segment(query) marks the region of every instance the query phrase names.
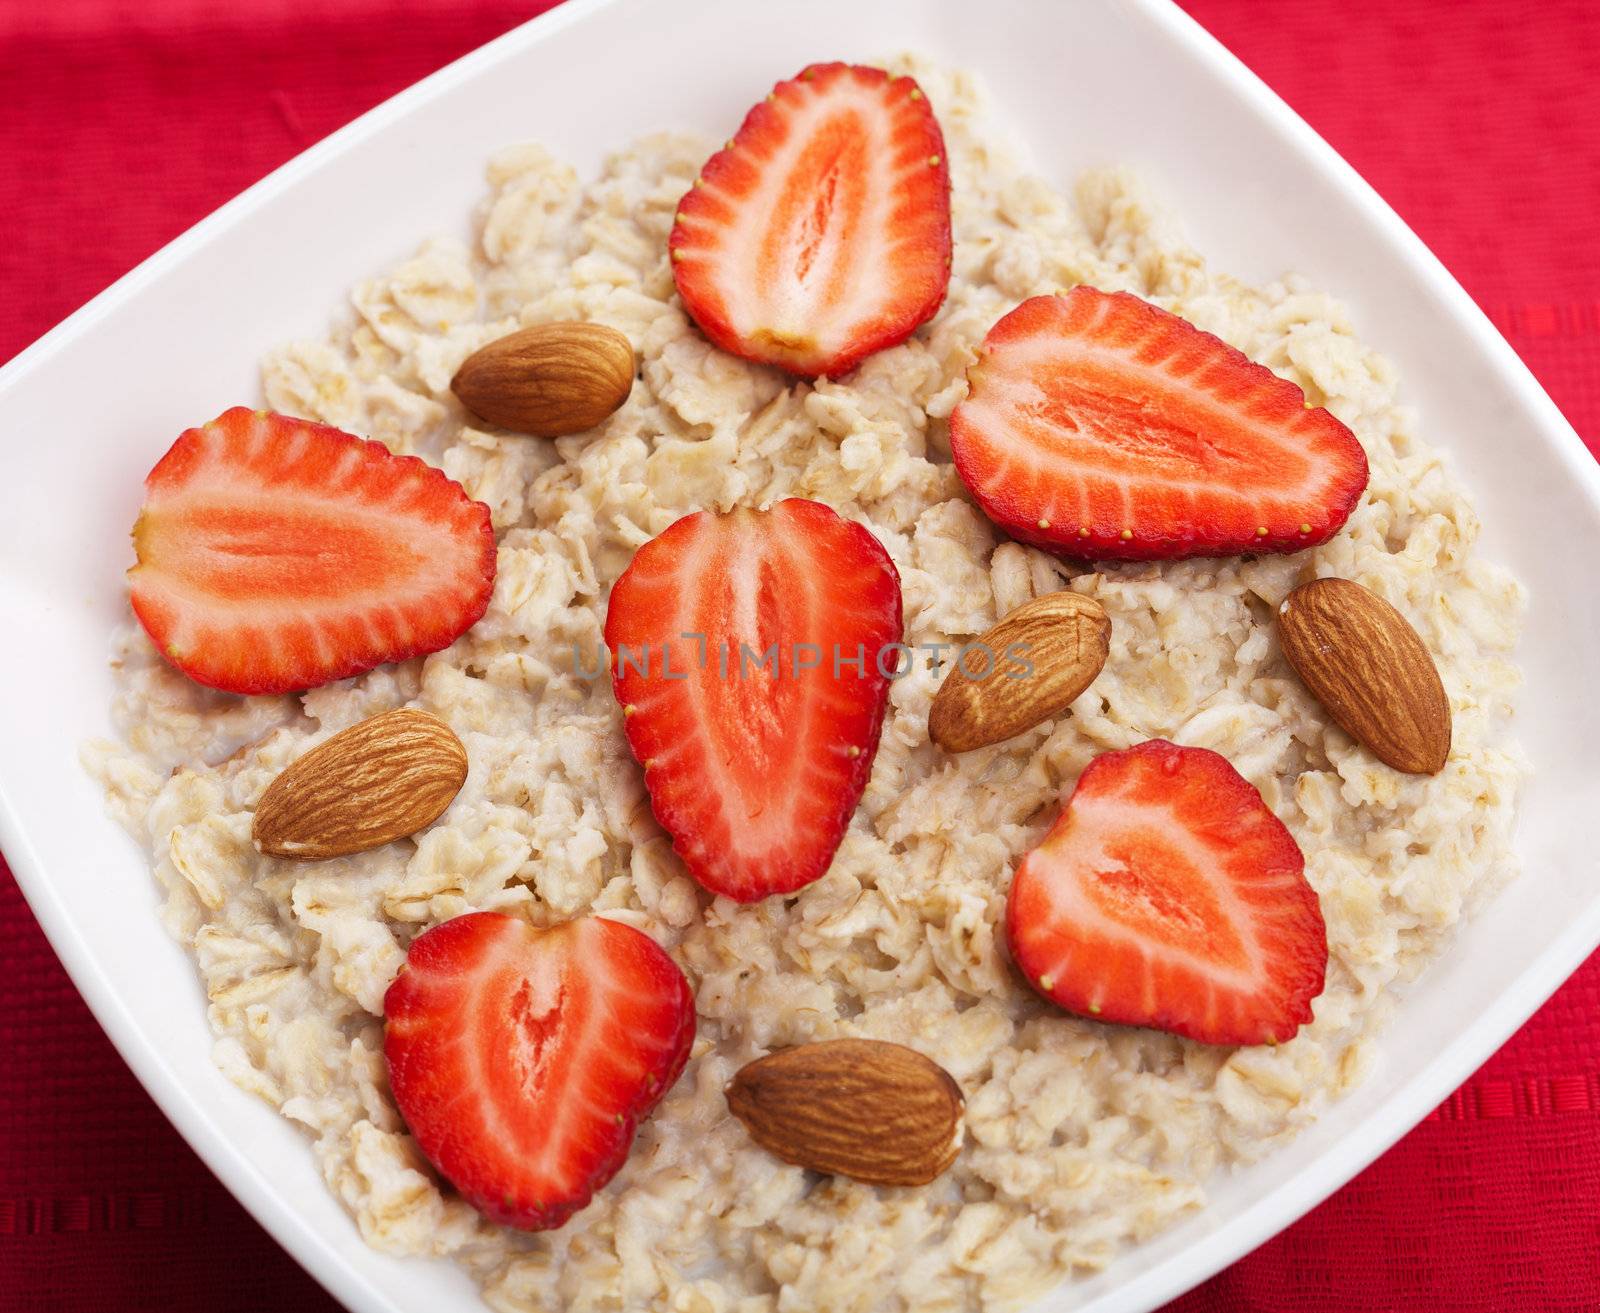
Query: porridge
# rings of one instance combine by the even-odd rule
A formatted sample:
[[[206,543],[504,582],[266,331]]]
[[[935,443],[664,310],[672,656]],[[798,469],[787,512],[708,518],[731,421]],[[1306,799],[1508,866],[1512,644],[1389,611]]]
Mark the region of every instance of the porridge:
[[[803,382],[710,345],[676,299],[666,239],[711,144],[658,133],[609,158],[592,184],[533,144],[496,153],[473,246],[442,239],[353,292],[354,317],[326,338],[285,345],[263,364],[266,404],[425,457],[488,506],[499,549],[493,596],[482,619],[447,649],[297,695],[234,698],[191,683],[132,625],[118,638],[116,720],[125,741],[86,750],[117,816],[150,850],[169,928],[197,958],[222,1071],[306,1129],[323,1173],[371,1244],[390,1253],[448,1255],[471,1271],[495,1310],[681,1310],[685,1313],[1014,1308],[1201,1206],[1212,1173],[1270,1153],[1361,1077],[1397,986],[1449,942],[1452,926],[1513,870],[1509,838],[1524,762],[1503,736],[1519,674],[1511,656],[1524,599],[1516,580],[1473,554],[1478,521],[1459,484],[1398,399],[1394,368],[1361,344],[1339,303],[1292,278],[1253,289],[1210,269],[1136,180],[1116,169],[1089,174],[1065,197],[994,144],[972,79],[907,60],[943,125],[952,184],[953,267],[944,307],[909,340],[871,355],[843,379]],[[1066,714],[992,746],[950,756],[929,742],[928,711],[944,675],[923,657],[891,685],[876,762],[830,868],[796,895],[743,905],[700,888],[655,820],[609,679],[596,678],[609,592],[640,547],[690,511],[762,505],[787,497],[816,499],[871,530],[899,571],[907,645],[967,643],[1024,603],[1064,589],[1098,602],[1112,621],[1106,667]],[[1085,566],[1007,538],[975,506],[951,462],[948,419],[990,325],[1024,299],[1080,284],[1138,293],[1287,377],[1354,430],[1370,462],[1370,485],[1340,534],[1297,554]],[[561,1229],[531,1234],[490,1223],[431,1171],[397,1113],[384,1060],[383,1001],[416,935],[465,912],[490,910],[551,926],[592,910],[642,930],[669,951],[692,985],[699,1026],[684,1073],[645,1122],[621,1171]],[[1233,1049],[1070,1016],[1026,988],[1003,948],[1007,884],[1092,758],[1157,737],[1222,753],[1294,835],[1325,920],[1329,963],[1313,1020],[1287,1043]],[[724,1089],[742,1066],[778,1048],[844,1036],[897,1040],[934,1059],[965,1092],[965,1143],[953,1166],[926,1188],[887,1188],[812,1174],[769,1156],[729,1112]],[[308,865],[260,855],[252,844],[252,812],[279,772],[334,733],[401,705],[434,713],[461,738],[471,765],[464,787],[438,822],[413,839]],[[1432,651],[1453,713],[1453,751],[1433,776],[1392,771],[1330,721],[1287,662],[1270,620],[1291,589],[1330,574],[1358,582],[1399,608]],[[465,357],[517,327],[559,320],[595,321],[626,334],[641,364],[630,398],[596,430],[547,442],[492,430],[461,409],[449,386]]]

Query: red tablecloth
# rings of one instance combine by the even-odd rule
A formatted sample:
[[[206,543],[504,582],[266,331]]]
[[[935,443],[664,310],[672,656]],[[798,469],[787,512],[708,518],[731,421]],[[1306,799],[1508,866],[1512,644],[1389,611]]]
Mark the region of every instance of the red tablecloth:
[[[0,359],[6,358],[220,202],[359,112],[543,8],[542,0],[233,0],[0,0]],[[1593,448],[1600,435],[1600,8],[1591,0],[1515,5],[1493,0],[1295,0],[1188,0],[1189,9],[1281,93],[1392,201],[1494,318]],[[1379,1310],[1509,1313],[1600,1309],[1600,959],[1594,959],[1442,1109],[1354,1183],[1283,1235],[1172,1307],[1182,1313]],[[331,1301],[259,1230],[191,1154],[136,1085],[73,991],[2,865],[0,872],[0,1310],[332,1310]]]

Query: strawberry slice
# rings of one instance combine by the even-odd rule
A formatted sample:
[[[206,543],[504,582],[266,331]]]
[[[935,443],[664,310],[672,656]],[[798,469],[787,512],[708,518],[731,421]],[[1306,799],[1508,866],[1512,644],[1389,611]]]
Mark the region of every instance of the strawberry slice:
[[[630,748],[643,765],[654,812],[694,878],[712,891],[746,902],[799,889],[825,873],[869,777],[885,711],[890,675],[900,665],[901,601],[898,572],[870,532],[817,502],[789,498],[765,510],[689,514],[640,549],[611,592],[605,634]]]
[[[840,376],[870,354],[903,341],[938,310],[948,286],[951,250],[949,169],[942,134],[925,96],[911,77],[892,78],[881,69],[830,63],[809,66],[752,109],[728,146],[711,157],[678,208],[669,246],[677,288],[689,314],[716,345],[731,353],[808,377]]]
[[[695,1035],[695,1009],[690,987],[673,960],[650,937],[620,922],[589,915],[545,930],[506,914],[477,912],[447,920],[413,940],[405,964],[385,995],[385,1053],[396,1104],[423,1153],[469,1202],[495,1223],[532,1230],[559,1227],[620,1169],[640,1123],[682,1073]]]
[[[1212,751],[1154,740],[1099,756],[1085,769],[1055,826],[1017,869],[1007,904],[1007,931],[1013,959],[1038,992],[1064,1008],[1103,1021],[1153,1027],[1207,1043],[1253,1044],[1288,1040],[1312,1016],[1310,1002],[1323,988],[1328,952],[1318,898],[1304,877],[1302,854],[1288,830],[1226,759]]]
[[[1323,408],[1308,408],[1301,389],[1186,321],[1130,295],[1080,285],[1061,295],[1030,298],[994,324],[968,377],[970,394],[950,415],[950,444],[959,475],[989,517],[1019,539],[1088,559],[1153,559],[1298,550],[1325,542],[1346,522],[1368,480],[1365,452],[1349,429]]]
[[[396,457],[380,444],[310,421],[236,406],[207,425],[184,432],[146,479],[147,498],[132,532],[138,563],[128,573],[134,612],[164,656],[187,676],[210,687],[241,694],[279,693],[308,688],[446,647],[483,615],[493,588],[497,554],[487,506],[471,500],[460,485],[415,457]]]

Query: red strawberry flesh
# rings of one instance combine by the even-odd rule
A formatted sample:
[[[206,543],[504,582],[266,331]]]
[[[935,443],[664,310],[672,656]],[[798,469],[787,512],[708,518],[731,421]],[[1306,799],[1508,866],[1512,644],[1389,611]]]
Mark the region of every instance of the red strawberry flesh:
[[[754,107],[729,145],[711,157],[679,206],[669,245],[677,287],[688,312],[712,341],[727,351],[808,377],[843,375],[871,353],[901,342],[940,307],[948,284],[951,248],[948,162],[940,128],[915,80],[874,68],[831,63],[810,66]]]
[[[899,578],[885,550],[868,531],[817,502],[789,498],[766,509],[688,515],[641,548],[611,592],[605,634],[630,747],[643,766],[654,812],[694,878],[713,891],[745,902],[798,889],[825,873],[866,783],[877,747],[901,628]]]
[[[406,963],[385,996],[385,1051],[396,1104],[424,1155],[469,1202],[496,1223],[535,1231],[560,1226],[620,1169],[642,1120],[683,1072],[695,1034],[694,997],[673,960],[647,935],[619,922],[591,915],[544,930],[509,915],[479,911],[442,923],[413,940]]]
[[[1367,458],[1351,431],[1325,409],[1306,406],[1303,391],[1208,333],[1132,295],[1079,286],[1065,294],[1028,299],[993,326],[969,375],[969,395],[950,416],[950,443],[957,471],[986,514],[1016,538],[1088,559],[1147,559],[1297,550],[1325,542],[1344,525],[1368,480]]]
[[[228,692],[262,694],[304,689],[448,646],[486,610],[495,578],[495,547],[488,509],[437,469],[326,425],[240,407],[183,434],[146,479],[146,500],[133,532],[138,564],[129,571],[132,608],[163,655],[193,680]]]
[[[1311,1001],[1322,990],[1327,960],[1325,927],[1316,895],[1304,877],[1303,855],[1285,826],[1225,759],[1212,751],[1153,740],[1096,758],[1085,770],[1055,826],[1018,867],[1007,903],[1007,934],[1014,960],[1038,991],[1065,1009],[1100,1020],[1152,1027],[1209,1043],[1241,1045],[1285,1041],[1312,1018]]]

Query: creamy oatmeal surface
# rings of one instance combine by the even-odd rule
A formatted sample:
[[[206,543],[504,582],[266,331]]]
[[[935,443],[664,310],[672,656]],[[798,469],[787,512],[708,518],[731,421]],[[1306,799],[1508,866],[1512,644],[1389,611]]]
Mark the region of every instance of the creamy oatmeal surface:
[[[712,143],[657,134],[612,157],[590,186],[536,145],[499,152],[474,247],[443,239],[354,293],[350,325],[273,353],[264,364],[266,403],[430,458],[490,506],[500,539],[498,584],[487,616],[446,652],[295,696],[242,699],[208,692],[164,665],[136,625],[119,640],[116,716],[127,743],[87,750],[117,814],[150,848],[171,931],[192,947],[207,989],[220,1068],[310,1131],[321,1168],[372,1244],[399,1254],[449,1254],[472,1269],[496,1310],[946,1310],[1013,1307],[1202,1204],[1209,1174],[1277,1147],[1361,1076],[1396,984],[1442,947],[1471,903],[1512,871],[1508,839],[1523,762],[1502,736],[1519,675],[1510,657],[1524,600],[1515,580],[1472,554],[1479,523],[1460,487],[1396,398],[1395,370],[1360,343],[1340,305],[1293,279],[1251,289],[1211,270],[1126,173],[1092,173],[1066,198],[993,144],[973,81],[909,61],[943,123],[953,170],[954,273],[937,318],[841,382],[802,383],[712,349],[681,312],[665,252],[675,207]],[[999,746],[951,758],[929,744],[925,717],[939,679],[927,661],[894,685],[874,775],[829,873],[797,896],[741,906],[699,891],[653,820],[608,682],[574,672],[574,648],[593,670],[609,588],[641,544],[689,510],[813,497],[872,528],[903,577],[907,643],[965,642],[1029,597],[1068,587],[1099,599],[1114,621],[1109,664],[1068,715]],[[985,330],[1022,299],[1081,282],[1133,291],[1215,333],[1298,384],[1352,427],[1370,455],[1371,485],[1344,532],[1299,555],[1089,568],[1002,540],[967,498],[949,461],[945,424]],[[470,909],[505,909],[549,924],[592,908],[640,927],[670,949],[696,990],[700,1033],[685,1075],[642,1130],[625,1168],[563,1230],[534,1236],[488,1225],[434,1176],[407,1137],[386,1087],[380,1013],[384,993],[418,932]],[[1218,750],[1250,780],[1298,839],[1326,918],[1331,958],[1315,1021],[1283,1047],[1229,1050],[1073,1018],[1040,1001],[1007,966],[1000,928],[1011,873],[1091,757],[1156,736]],[[892,1039],[918,1047],[954,1074],[968,1095],[967,1147],[953,1169],[927,1189],[889,1189],[812,1176],[761,1151],[727,1112],[722,1088],[739,1066],[771,1049],[844,1034]],[[252,809],[277,772],[333,732],[400,704],[420,706],[449,721],[471,754],[469,782],[441,821],[412,841],[306,866],[257,856],[250,843]],[[1295,584],[1329,573],[1359,581],[1399,607],[1434,653],[1454,711],[1455,750],[1437,777],[1398,775],[1331,726],[1286,665],[1270,617]],[[518,326],[565,318],[610,323],[634,342],[642,372],[628,403],[598,430],[552,443],[484,430],[461,411],[447,384],[466,354]]]

